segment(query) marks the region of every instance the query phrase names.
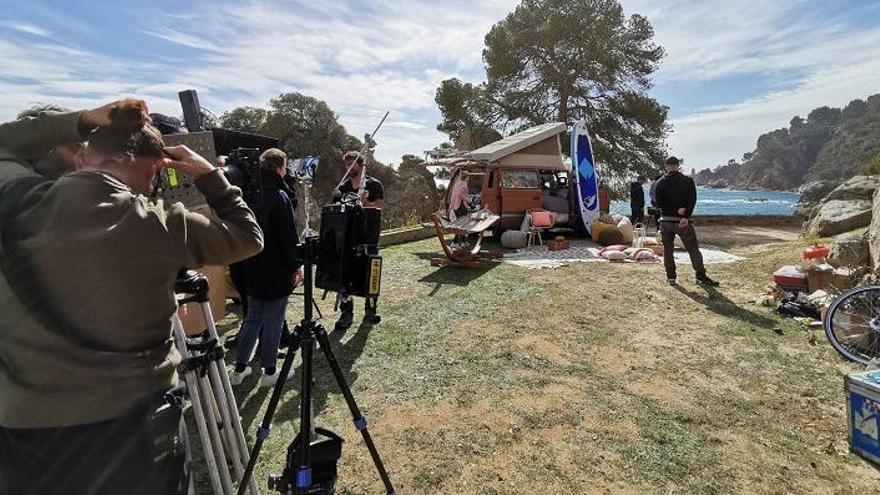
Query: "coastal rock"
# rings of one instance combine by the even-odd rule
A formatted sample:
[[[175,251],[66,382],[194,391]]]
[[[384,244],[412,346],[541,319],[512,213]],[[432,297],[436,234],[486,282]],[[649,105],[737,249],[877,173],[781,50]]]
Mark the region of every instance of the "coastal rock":
[[[871,223],[873,203],[869,201],[859,200],[855,201],[839,200],[825,201],[817,207],[811,219],[807,222],[806,233],[810,235],[816,235],[822,237],[829,237],[867,226]]]
[[[880,176],[862,176],[856,176],[837,187],[825,196],[821,202],[825,202],[837,200],[844,201],[850,200],[855,201],[873,201],[874,193],[880,185]]]
[[[845,234],[838,237],[835,242],[830,253],[830,257],[840,262],[841,265],[848,267],[858,268],[870,266],[871,260],[869,253],[869,234],[866,232],[861,234],[855,233]]]
[[[805,183],[797,191],[800,195],[800,202],[805,203],[817,203],[841,184],[838,182],[827,180],[820,180]]]
[[[821,200],[829,193],[839,186],[839,182],[827,180],[820,180],[806,183],[801,186],[797,191],[800,195],[799,203],[795,206],[794,215],[805,218],[809,218],[817,204]]]
[[[823,237],[833,236],[871,225],[874,193],[880,185],[880,176],[856,176],[828,193],[813,210],[805,228],[807,235],[817,235]]]
[[[869,232],[869,236],[870,254],[875,272],[880,273],[880,193],[875,192],[873,203],[873,216],[871,226]]]

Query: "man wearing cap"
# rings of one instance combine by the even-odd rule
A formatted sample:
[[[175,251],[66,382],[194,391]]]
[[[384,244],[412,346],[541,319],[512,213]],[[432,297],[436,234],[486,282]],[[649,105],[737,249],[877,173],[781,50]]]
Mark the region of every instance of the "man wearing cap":
[[[664,262],[668,283],[673,286],[677,284],[676,266],[674,258],[675,240],[676,234],[680,237],[690,257],[692,265],[696,273],[696,280],[699,284],[716,288],[719,284],[707,276],[695,231],[690,219],[697,201],[696,187],[692,178],[683,175],[680,171],[681,162],[678,158],[671,156],[665,160],[665,175],[659,180],[655,191],[657,208],[661,210],[660,227],[664,249]]]
[[[344,164],[349,170],[348,178],[334,191],[334,200],[345,203],[359,200],[361,205],[366,208],[383,208],[385,204],[384,189],[380,181],[364,173],[366,161],[365,157],[358,151],[348,151],[343,157]],[[340,296],[340,306],[341,314],[335,325],[336,330],[344,331],[353,324],[353,310],[354,304],[351,296]],[[380,322],[381,318],[377,313],[377,297],[366,297],[365,304],[364,319],[370,323],[376,324]],[[363,182],[363,194],[359,191]]]

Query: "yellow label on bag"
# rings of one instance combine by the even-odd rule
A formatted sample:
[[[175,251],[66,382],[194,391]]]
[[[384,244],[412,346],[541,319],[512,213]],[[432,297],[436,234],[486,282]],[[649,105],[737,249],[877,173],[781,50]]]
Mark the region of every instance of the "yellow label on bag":
[[[170,188],[177,188],[179,185],[179,183],[176,170],[171,168],[166,168],[168,184]]]
[[[378,295],[380,290],[382,259],[378,257],[371,259],[370,265],[369,294],[372,295]]]

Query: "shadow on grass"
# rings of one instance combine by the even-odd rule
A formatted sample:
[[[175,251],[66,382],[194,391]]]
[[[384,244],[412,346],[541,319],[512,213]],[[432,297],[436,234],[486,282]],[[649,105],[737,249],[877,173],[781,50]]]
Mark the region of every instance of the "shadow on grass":
[[[676,285],[675,289],[695,302],[704,306],[711,311],[721,316],[745,322],[766,329],[771,329],[777,324],[776,320],[748,310],[739,306],[716,289],[709,287],[704,287],[705,295],[694,291],[690,291],[679,285]]]
[[[485,261],[485,268],[478,269],[474,268],[453,267],[449,266],[441,267],[428,275],[420,279],[418,282],[435,285],[429,295],[434,297],[444,285],[467,286],[472,282],[482,276],[485,275],[501,264],[497,261]]]
[[[342,339],[347,332],[333,331],[328,334],[331,345],[331,349],[340,367],[345,380],[349,387],[357,380],[358,374],[352,370],[354,364],[363,352],[371,329],[374,325],[364,320],[349,340],[343,344]],[[317,349],[313,355],[313,377],[312,400],[314,416],[317,418],[326,407],[328,398],[331,393],[341,394],[341,390],[328,364],[324,349]],[[299,394],[290,395],[279,406],[274,422],[293,421],[298,424],[299,412]],[[301,361],[296,371],[296,375],[288,381],[287,388],[292,389],[299,389],[302,377]]]

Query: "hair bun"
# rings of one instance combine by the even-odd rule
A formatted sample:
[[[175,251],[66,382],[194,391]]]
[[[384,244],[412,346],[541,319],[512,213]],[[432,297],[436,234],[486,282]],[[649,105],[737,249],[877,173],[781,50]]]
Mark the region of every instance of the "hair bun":
[[[147,107],[144,101],[136,99],[126,99],[117,103],[110,109],[109,116],[111,123],[111,127],[133,131],[142,128],[151,121]]]

